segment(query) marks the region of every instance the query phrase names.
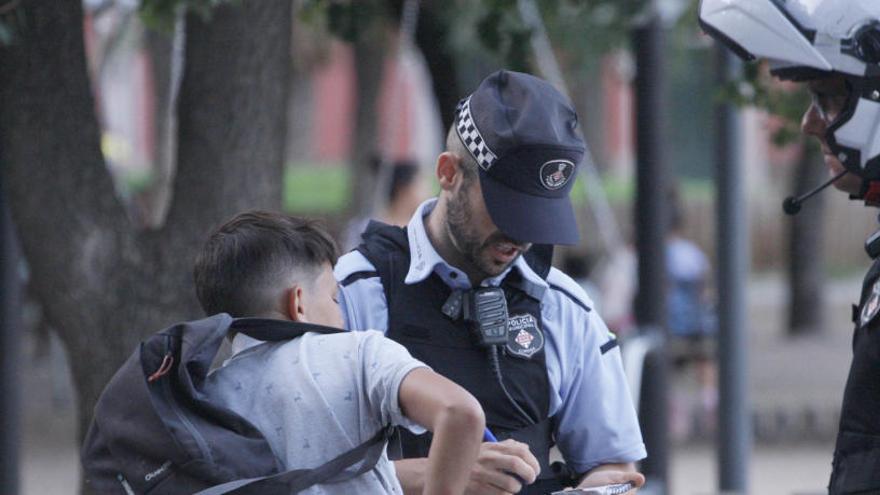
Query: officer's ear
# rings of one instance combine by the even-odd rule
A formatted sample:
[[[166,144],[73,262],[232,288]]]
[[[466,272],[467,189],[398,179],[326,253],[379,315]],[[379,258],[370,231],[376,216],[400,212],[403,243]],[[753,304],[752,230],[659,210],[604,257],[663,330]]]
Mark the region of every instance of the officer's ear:
[[[439,185],[442,190],[449,191],[453,190],[457,180],[461,180],[463,172],[461,168],[461,157],[454,152],[446,151],[438,156],[436,167],[436,173]]]
[[[303,289],[299,286],[294,286],[287,290],[286,300],[287,304],[287,315],[292,321],[304,323],[308,323],[305,316],[305,313],[303,297]]]

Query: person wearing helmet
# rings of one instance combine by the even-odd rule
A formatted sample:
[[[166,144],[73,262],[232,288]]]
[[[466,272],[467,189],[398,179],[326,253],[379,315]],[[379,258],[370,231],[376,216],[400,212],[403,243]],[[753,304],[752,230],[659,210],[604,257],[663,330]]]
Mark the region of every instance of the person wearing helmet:
[[[701,0],[699,20],[706,32],[747,60],[768,59],[772,74],[782,79],[805,83],[814,99],[802,119],[802,131],[818,140],[835,187],[869,206],[880,206],[880,0]],[[854,356],[845,389],[829,487],[831,494],[880,493],[880,316],[880,235],[879,231],[866,240],[866,250],[874,262],[865,279],[858,309],[854,314],[855,332],[853,343]]]

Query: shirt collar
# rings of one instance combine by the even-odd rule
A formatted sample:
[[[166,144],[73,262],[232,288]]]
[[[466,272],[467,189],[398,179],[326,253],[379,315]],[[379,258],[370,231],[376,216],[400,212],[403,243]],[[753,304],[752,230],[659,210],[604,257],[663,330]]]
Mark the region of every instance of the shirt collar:
[[[422,281],[427,278],[438,265],[443,265],[455,269],[444,261],[429,240],[424,223],[424,219],[436,206],[437,198],[432,198],[422,203],[417,209],[407,226],[407,232],[411,259],[409,270],[404,280],[405,284],[414,284]],[[467,276],[463,272],[458,274],[454,278],[462,278],[467,282]]]
[[[436,206],[437,198],[432,198],[422,203],[417,209],[407,226],[410,254],[410,266],[404,282],[409,285],[424,281],[432,272],[436,272],[447,285],[454,289],[470,289],[471,285],[467,276],[463,271],[447,263],[439,254],[431,243],[426,231],[424,219]],[[524,280],[543,289],[548,287],[547,283],[530,268],[521,255],[514,263],[498,276],[484,280],[481,285],[486,286],[499,286],[512,268],[517,268]]]
[[[231,354],[236,355],[243,351],[260,344],[263,342],[242,333],[237,333],[233,339],[231,345]]]

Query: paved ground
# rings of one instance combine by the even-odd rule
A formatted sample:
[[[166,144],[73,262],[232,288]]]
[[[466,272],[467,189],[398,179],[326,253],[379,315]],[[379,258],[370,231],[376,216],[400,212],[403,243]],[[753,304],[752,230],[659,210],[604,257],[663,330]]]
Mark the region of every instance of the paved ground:
[[[831,445],[815,444],[802,445],[759,446],[754,450],[750,467],[750,495],[825,495],[830,469]],[[671,467],[672,475],[671,493],[677,495],[714,495],[720,493],[717,488],[717,455],[715,449],[709,446],[690,446],[675,449]]]
[[[780,277],[754,278],[749,287],[750,373],[751,395],[758,439],[751,462],[749,493],[755,495],[787,494],[808,495],[823,493],[829,475],[831,452],[842,390],[850,357],[849,305],[858,295],[860,280],[852,279],[831,283],[828,288],[829,320],[836,323],[824,335],[791,341],[783,336],[780,310],[785,304]],[[78,485],[78,466],[70,385],[63,371],[63,357],[57,347],[48,357],[28,361],[24,375],[26,403],[22,472],[22,495],[74,494]],[[672,493],[678,495],[708,495],[717,493],[715,448],[704,441],[687,441],[674,446],[672,464]],[[680,395],[687,396],[693,389],[685,377],[675,385]]]

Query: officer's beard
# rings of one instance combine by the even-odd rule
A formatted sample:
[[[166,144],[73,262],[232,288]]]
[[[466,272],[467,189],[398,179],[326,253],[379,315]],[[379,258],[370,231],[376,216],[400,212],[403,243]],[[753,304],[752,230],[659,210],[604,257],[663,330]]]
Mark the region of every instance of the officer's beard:
[[[471,276],[477,278],[471,280],[475,285],[484,279],[499,275],[516,260],[516,258],[509,263],[499,264],[489,255],[489,250],[492,245],[501,242],[517,243],[499,231],[495,231],[484,240],[480,239],[479,233],[474,230],[474,222],[472,222],[472,206],[466,190],[469,186],[463,185],[457,192],[450,197],[447,206],[446,231],[451,243],[460,256],[460,262],[466,265],[459,267]]]

